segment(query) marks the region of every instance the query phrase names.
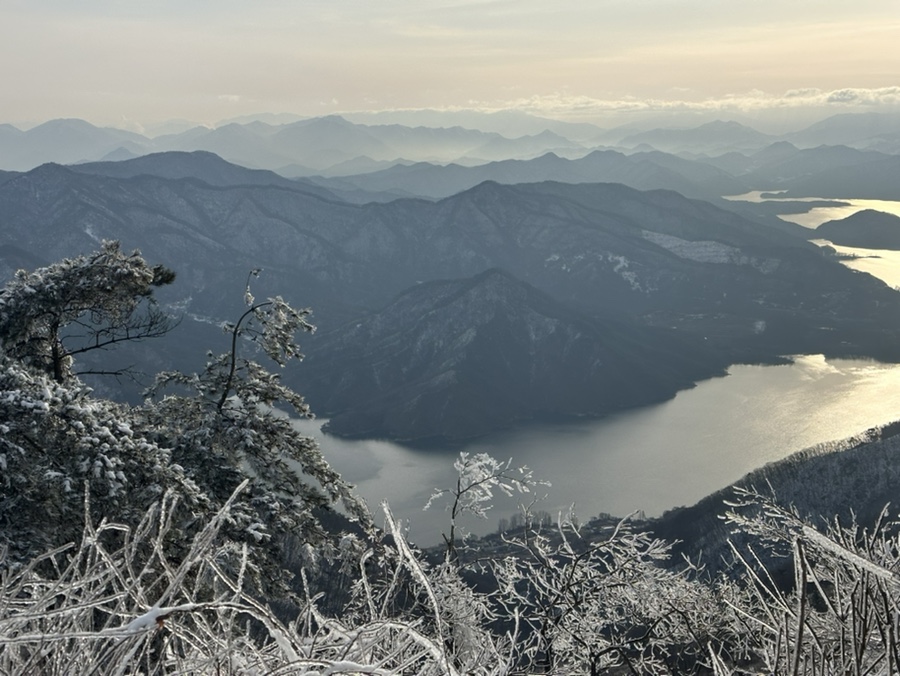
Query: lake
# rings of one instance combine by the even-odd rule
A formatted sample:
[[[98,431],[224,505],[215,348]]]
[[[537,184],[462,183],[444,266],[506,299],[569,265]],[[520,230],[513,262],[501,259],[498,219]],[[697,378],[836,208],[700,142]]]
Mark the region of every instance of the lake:
[[[734,201],[744,201],[754,203],[768,202],[770,203],[833,202],[833,205],[814,207],[805,212],[799,213],[786,213],[779,216],[782,220],[795,223],[807,228],[814,229],[826,221],[843,219],[863,210],[870,209],[900,216],[900,201],[850,198],[851,199],[823,197],[773,197],[785,191],[772,190],[774,191],[752,191],[744,194],[724,197],[723,199]]]
[[[498,459],[512,459],[514,465],[526,465],[552,485],[540,491],[547,496],[535,506],[554,515],[574,507],[582,519],[602,513],[625,515],[641,509],[651,517],[675,506],[690,505],[761,466],[818,443],[843,439],[900,417],[900,366],[864,360],[827,360],[820,355],[794,357],[794,364],[777,366],[733,365],[725,377],[704,381],[667,402],[602,418],[562,424],[538,424],[479,440],[463,449],[471,453],[486,452]],[[451,487],[455,480],[453,465],[457,452],[415,450],[396,443],[374,440],[348,441],[322,434],[320,421],[301,421],[296,424],[319,440],[328,461],[354,485],[376,513],[381,500],[388,500],[395,515],[408,521],[411,539],[423,545],[437,544],[448,520],[442,502],[426,512],[421,511],[435,487]],[[900,286],[900,254],[835,247],[844,252],[879,256],[846,262],[886,280],[891,286]],[[517,500],[498,499],[490,521],[467,520],[463,523],[471,532],[485,533],[495,529],[498,519],[516,513]],[[817,208],[805,215],[792,214],[790,219],[812,227],[840,215]],[[841,200],[852,203],[842,214],[850,209],[900,207],[898,202],[873,205],[874,200]],[[758,192],[742,198],[760,199]]]
[[[654,516],[673,506],[688,505],[765,464],[820,442],[839,440],[900,417],[900,366],[861,360],[826,360],[822,355],[797,357],[791,366],[733,366],[726,377],[704,381],[667,402],[595,420],[562,424],[533,425],[513,432],[491,436],[469,445],[466,452],[483,452],[533,468],[535,476],[553,484],[543,490],[548,496],[536,507],[556,514],[574,505],[582,519],[604,512],[624,515],[640,509]],[[422,508],[434,488],[451,486],[455,476],[452,466],[456,452],[422,451],[391,442],[372,440],[347,441],[320,433],[321,421],[301,422],[301,428],[318,438],[328,461],[376,508],[386,498],[396,515],[409,521],[411,538],[421,544],[436,544],[447,517],[440,506],[423,513]],[[500,500],[490,522],[466,521],[472,532],[486,533],[496,528],[497,519],[515,513],[516,501]]]

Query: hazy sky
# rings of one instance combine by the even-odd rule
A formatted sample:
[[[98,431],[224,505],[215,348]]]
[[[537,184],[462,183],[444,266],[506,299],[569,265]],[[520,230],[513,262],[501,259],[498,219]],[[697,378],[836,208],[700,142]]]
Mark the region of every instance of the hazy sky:
[[[621,121],[621,111],[714,110],[729,114],[813,109],[822,113],[900,106],[900,5],[896,0],[518,0],[507,1],[359,0],[0,0],[0,122],[33,123],[57,117],[82,117],[95,123],[134,127],[176,117],[204,122],[264,111],[318,115],[332,112],[405,108],[518,108],[544,115],[604,122]]]

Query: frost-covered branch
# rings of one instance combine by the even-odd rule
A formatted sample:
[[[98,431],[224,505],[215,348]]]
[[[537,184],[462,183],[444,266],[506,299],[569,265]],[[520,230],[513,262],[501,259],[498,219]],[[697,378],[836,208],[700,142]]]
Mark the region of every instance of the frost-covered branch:
[[[529,493],[537,486],[549,486],[549,482],[535,480],[531,470],[526,466],[512,468],[512,459],[502,462],[485,453],[472,454],[462,451],[454,464],[457,474],[456,485],[452,488],[435,489],[423,509],[428,509],[437,501],[446,496],[452,498],[446,508],[450,513],[449,533],[443,534],[448,559],[454,559],[457,555],[457,533],[459,529],[459,520],[463,515],[470,514],[477,518],[486,519],[496,490],[509,497],[517,493],[523,494]]]

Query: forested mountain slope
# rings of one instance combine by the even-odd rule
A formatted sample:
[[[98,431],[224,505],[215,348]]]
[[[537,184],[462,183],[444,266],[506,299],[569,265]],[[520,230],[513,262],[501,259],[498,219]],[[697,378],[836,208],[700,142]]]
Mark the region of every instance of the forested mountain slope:
[[[805,241],[711,205],[667,191],[642,192],[616,184],[566,184],[549,182],[508,186],[488,182],[438,202],[407,199],[381,204],[353,205],[301,186],[286,185],[274,175],[224,167],[210,156],[175,154],[126,162],[121,176],[99,175],[48,164],[0,184],[0,219],[3,225],[0,267],[8,278],[17,267],[29,267],[95,248],[101,240],[114,239],[175,270],[179,276],[160,298],[186,317],[173,352],[139,355],[159,368],[182,351],[205,344],[213,327],[232,314],[250,269],[264,268],[259,292],[285,292],[295,303],[312,306],[321,335],[381,311],[400,294],[430,280],[467,280],[494,268],[540,292],[563,309],[638,333],[652,327],[675,332],[692,354],[705,354],[687,380],[705,378],[730,362],[778,360],[784,354],[819,353],[899,358],[900,297],[875,278],[848,270]],[[654,383],[640,376],[644,397],[622,397],[622,402],[644,403],[673,395],[677,387],[665,376],[669,354],[646,352],[647,373],[661,373]],[[603,413],[615,397],[615,387],[589,391],[573,410]],[[309,363],[336,358],[316,337],[305,344]],[[487,340],[471,342],[466,359],[486,360],[496,347]],[[317,387],[323,402],[348,401],[335,384]],[[126,169],[152,162],[154,175]],[[505,426],[511,419],[500,414],[487,426]],[[512,410],[513,400],[496,401],[498,410]],[[460,382],[458,396],[474,387],[474,382]],[[179,163],[198,168],[199,177],[183,178],[190,170]],[[487,294],[481,302],[497,305],[500,297]],[[512,325],[493,340],[521,331]],[[433,367],[451,355],[435,353]],[[541,351],[537,342],[528,342],[525,351]],[[475,430],[460,429],[461,438]],[[427,323],[438,315],[422,315]]]

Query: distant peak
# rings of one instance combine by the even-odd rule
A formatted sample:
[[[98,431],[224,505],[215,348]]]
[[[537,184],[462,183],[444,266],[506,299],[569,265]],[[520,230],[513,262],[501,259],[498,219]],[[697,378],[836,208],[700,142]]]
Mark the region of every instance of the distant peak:
[[[32,178],[48,178],[64,176],[70,176],[75,173],[69,168],[54,162],[50,162],[41,165],[23,174]]]
[[[92,130],[98,128],[84,120],[76,118],[57,118],[43,123],[29,130],[30,132],[64,129],[78,129],[85,130],[90,129]]]
[[[733,120],[715,120],[701,125],[701,128],[744,129],[749,128],[748,126]]]
[[[343,117],[335,114],[327,115],[302,121],[297,124],[321,125],[338,126],[345,127],[354,126],[354,124]]]

